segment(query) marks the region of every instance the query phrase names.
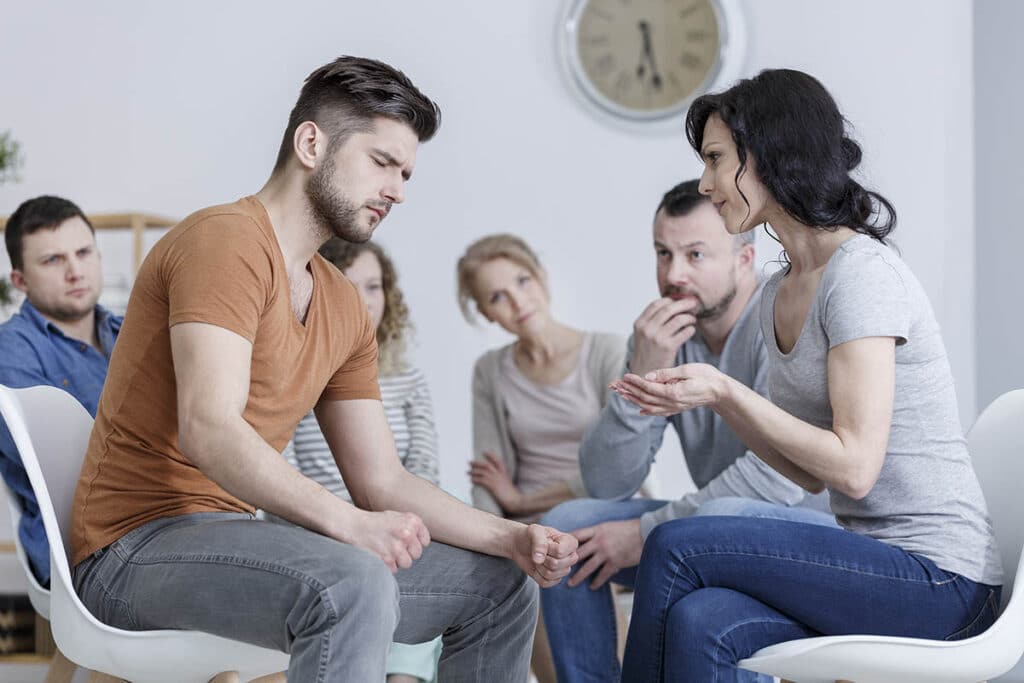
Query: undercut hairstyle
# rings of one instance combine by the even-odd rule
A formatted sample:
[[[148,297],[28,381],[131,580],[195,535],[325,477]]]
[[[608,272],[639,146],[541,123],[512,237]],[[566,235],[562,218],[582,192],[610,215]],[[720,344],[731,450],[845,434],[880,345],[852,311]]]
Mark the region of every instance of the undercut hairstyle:
[[[818,80],[803,72],[786,69],[763,70],[754,78],[742,80],[723,92],[701,96],[693,102],[686,116],[686,134],[691,147],[700,155],[706,122],[716,115],[730,131],[740,160],[735,182],[747,171],[748,157],[753,158],[757,176],[775,201],[793,218],[808,227],[832,231],[844,226],[884,243],[896,225],[896,213],[892,204],[880,194],[866,189],[849,175],[861,163],[862,153],[860,146],[846,134],[847,123],[831,95]]]
[[[20,271],[23,267],[23,237],[43,229],[54,230],[67,220],[76,217],[81,218],[95,235],[95,230],[83,211],[73,202],[57,196],[44,195],[26,201],[19,205],[7,221],[5,228],[5,242],[8,255],[13,269]]]
[[[710,202],[710,198],[699,191],[699,179],[692,179],[680,183],[669,190],[662,198],[656,210],[655,215],[663,211],[668,217],[678,217],[687,215],[695,210],[703,202]],[[754,245],[756,237],[755,230],[748,230],[734,236],[734,246],[736,251],[748,244]]]
[[[274,173],[283,168],[291,156],[295,131],[304,122],[311,121],[328,134],[330,152],[334,150],[353,133],[373,131],[373,120],[378,117],[385,117],[408,125],[416,134],[420,142],[425,142],[432,138],[440,126],[440,110],[437,104],[428,98],[400,71],[380,61],[359,57],[343,56],[313,71],[305,81],[297,101],[291,112],[274,168]]]
[[[322,245],[318,253],[343,272],[363,253],[372,253],[377,259],[381,268],[382,284],[385,300],[385,306],[382,318],[376,330],[376,338],[378,346],[378,371],[381,376],[392,376],[407,369],[406,353],[409,339],[413,331],[413,326],[409,318],[409,313],[402,291],[398,285],[398,274],[391,259],[381,246],[373,242],[351,243],[335,236]]]
[[[505,259],[527,270],[546,290],[547,286],[542,266],[534,250],[522,239],[512,234],[502,233],[484,237],[470,244],[456,266],[456,284],[458,305],[465,319],[471,323],[475,322],[475,311],[471,303],[479,307],[476,294],[475,281],[476,273],[482,265],[497,259]]]

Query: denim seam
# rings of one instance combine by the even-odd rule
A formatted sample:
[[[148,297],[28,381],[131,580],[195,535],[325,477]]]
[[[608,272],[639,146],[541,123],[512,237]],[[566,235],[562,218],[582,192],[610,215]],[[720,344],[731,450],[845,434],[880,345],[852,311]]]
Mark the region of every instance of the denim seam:
[[[326,680],[327,670],[330,660],[330,643],[329,632],[326,632],[321,635],[320,660],[319,672],[317,677],[318,683],[322,683]],[[329,609],[331,616],[331,621],[336,627],[338,620],[338,615],[335,609],[333,602],[330,598],[328,589],[325,587],[317,592],[321,602]]]
[[[122,605],[127,619],[134,630],[141,630],[139,625],[135,619],[129,603],[126,599],[115,596],[97,575],[93,579],[108,601]]]
[[[613,672],[618,670],[618,675],[621,676],[621,665],[618,660],[617,652],[618,646],[618,627],[617,608],[615,602],[615,595],[610,582],[606,582],[602,587],[606,592],[608,599],[605,604],[609,611],[609,616],[612,627],[612,633],[611,652],[613,653],[612,660],[613,664],[612,668]]]
[[[127,561],[130,564],[142,566],[156,565],[173,563],[174,564],[212,564],[242,567],[265,571],[298,580],[319,593],[325,590],[327,586],[306,574],[287,567],[270,562],[244,559],[229,555],[158,555],[143,559],[133,558]]]
[[[660,612],[659,619],[658,630],[662,637],[659,640],[657,644],[657,655],[656,660],[658,664],[657,675],[657,679],[660,681],[664,673],[664,661],[665,639],[667,616],[670,609],[671,597],[674,592],[674,588],[680,572],[685,565],[684,561],[680,559],[676,563],[676,567],[668,588],[665,604]]]
[[[959,640],[961,635],[968,632],[976,626],[986,615],[987,610],[993,606],[993,599],[995,594],[994,590],[990,589],[978,613],[971,619],[970,623],[949,635],[944,638],[945,641]]]
[[[872,577],[937,586],[943,586],[956,581],[956,575],[944,580],[938,581],[917,579],[909,577],[897,576],[868,571],[839,564],[815,561],[788,556],[766,553],[757,553],[734,551],[712,551],[688,554],[686,559],[714,555],[735,555],[744,557],[767,558],[824,567]]]
[[[725,647],[724,639],[737,629],[753,624],[770,623],[785,624],[792,623],[785,620],[773,618],[753,618],[733,625],[725,631],[716,637],[716,644],[713,659],[716,662],[720,661],[719,656],[719,651]],[[715,676],[713,683],[717,683],[718,679],[718,675],[720,667],[716,665],[714,670]]]

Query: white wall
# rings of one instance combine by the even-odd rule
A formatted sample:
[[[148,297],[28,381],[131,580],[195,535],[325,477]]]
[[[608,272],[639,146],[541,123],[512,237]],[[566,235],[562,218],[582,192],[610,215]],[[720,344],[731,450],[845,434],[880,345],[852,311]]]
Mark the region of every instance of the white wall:
[[[228,201],[259,188],[267,175],[302,78],[315,67],[341,53],[372,55],[400,66],[444,109],[440,136],[422,148],[406,205],[397,208],[377,235],[395,256],[419,331],[417,357],[433,386],[443,450],[443,481],[454,490],[465,491],[464,463],[470,455],[468,382],[474,357],[506,339],[496,331],[470,328],[460,319],[454,300],[453,265],[467,242],[490,231],[516,231],[538,248],[552,275],[556,314],[578,326],[626,333],[639,310],[656,294],[648,230],[652,210],[664,189],[698,172],[697,161],[680,136],[643,136],[609,128],[574,102],[559,74],[554,40],[560,1],[391,3],[385,16],[376,2],[319,3],[183,2],[171,3],[21,3],[4,8],[4,40],[0,42],[0,129],[11,128],[28,157],[21,183],[0,188],[0,213],[9,213],[24,198],[46,192],[67,195],[89,211],[142,210],[180,217],[204,205]],[[813,72],[831,89],[864,144],[866,180],[892,199],[901,214],[897,240],[931,297],[946,338],[966,421],[974,417],[974,222],[972,190],[971,1],[778,0],[744,3],[748,26],[748,75],[767,67],[797,67]],[[127,241],[104,238],[109,264],[127,260]],[[775,244],[762,239],[762,249],[774,256]]]
[[[1024,243],[1024,231],[1020,227],[1020,168],[1024,137],[1020,124],[1024,117],[1024,91],[1020,86],[1020,77],[1024,70],[1024,48],[1015,29],[1024,23],[1024,4],[1010,1],[994,2],[990,0],[975,2],[975,35],[976,171],[975,184],[976,198],[977,252],[978,406],[984,406],[1005,391],[1024,387],[1024,318],[1020,314],[1020,306],[1012,304],[1024,288],[1024,278],[1020,266]]]

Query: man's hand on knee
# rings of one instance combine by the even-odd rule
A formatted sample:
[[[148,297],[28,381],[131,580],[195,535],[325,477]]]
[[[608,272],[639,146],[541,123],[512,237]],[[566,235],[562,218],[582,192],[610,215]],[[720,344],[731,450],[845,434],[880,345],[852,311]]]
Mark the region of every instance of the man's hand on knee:
[[[578,585],[597,572],[591,584],[592,589],[598,589],[620,570],[638,565],[641,557],[644,541],[640,528],[640,519],[607,522],[572,532],[580,544],[578,555],[585,561],[568,582],[573,587]]]
[[[375,512],[359,511],[360,515],[354,529],[344,541],[368,551],[380,558],[394,574],[398,568],[409,568],[414,561],[421,557],[423,550],[430,542],[429,532],[420,518],[416,514],[390,511]]]

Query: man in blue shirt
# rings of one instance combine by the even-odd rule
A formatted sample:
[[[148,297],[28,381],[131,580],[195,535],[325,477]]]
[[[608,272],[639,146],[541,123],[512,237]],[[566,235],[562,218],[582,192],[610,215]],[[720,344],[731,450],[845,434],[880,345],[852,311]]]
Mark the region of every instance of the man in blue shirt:
[[[73,394],[94,417],[109,364],[109,360],[122,320],[97,304],[102,287],[101,267],[93,227],[78,206],[68,200],[52,196],[41,196],[22,203],[6,223],[5,243],[12,266],[11,284],[26,295],[19,312],[0,326],[0,384],[15,388],[49,384]],[[45,586],[50,583],[49,548],[36,499],[6,424],[0,419],[0,474],[19,498],[24,510],[18,534],[37,579]]]

